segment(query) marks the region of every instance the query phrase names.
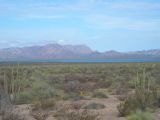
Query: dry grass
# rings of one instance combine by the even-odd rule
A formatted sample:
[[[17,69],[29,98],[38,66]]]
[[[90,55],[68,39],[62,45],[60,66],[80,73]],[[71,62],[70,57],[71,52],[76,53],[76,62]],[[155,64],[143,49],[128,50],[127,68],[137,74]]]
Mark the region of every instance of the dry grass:
[[[36,112],[32,112],[31,115],[34,119],[39,120],[46,120],[49,115],[47,112],[42,111],[38,111]]]

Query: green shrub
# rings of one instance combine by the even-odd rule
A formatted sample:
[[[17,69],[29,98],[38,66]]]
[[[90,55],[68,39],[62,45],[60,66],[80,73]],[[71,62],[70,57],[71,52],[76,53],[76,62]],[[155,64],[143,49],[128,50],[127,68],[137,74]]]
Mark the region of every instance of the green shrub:
[[[67,100],[71,100],[75,101],[82,100],[87,100],[87,98],[83,96],[79,95],[79,93],[70,92],[68,93],[66,98],[63,99]]]
[[[117,108],[119,112],[119,115],[122,117],[129,115],[130,113],[137,109],[137,104],[135,98],[132,96],[129,97],[123,102],[118,105]]]
[[[32,102],[33,98],[32,94],[30,92],[26,91],[25,92],[21,92],[17,97],[15,101],[16,104],[28,104]]]
[[[97,98],[108,98],[108,96],[101,92],[96,92],[94,93],[93,93],[92,97]]]
[[[129,116],[128,116],[127,120],[155,120],[152,114],[147,112],[136,111],[136,112],[132,114]]]
[[[138,109],[143,110],[141,111],[145,111],[148,108],[157,107],[157,99],[153,96],[153,92],[149,91],[149,92],[145,90],[141,89],[137,89],[135,92],[135,94],[131,95],[126,98],[124,102],[123,102],[117,107],[119,111],[120,115],[120,116],[124,116],[128,115],[132,112]]]
[[[47,99],[39,101],[33,103],[32,108],[33,111],[39,110],[43,110],[52,109],[55,107],[55,101],[52,99],[45,100]]]
[[[104,109],[105,107],[105,105],[97,103],[92,103],[84,107],[86,109],[97,109],[95,110],[100,109]]]
[[[56,89],[55,89],[48,84],[44,81],[38,81],[34,82],[34,83],[32,87],[32,90],[30,92],[33,97],[33,100],[49,99],[50,98],[56,97],[57,93],[56,94]]]

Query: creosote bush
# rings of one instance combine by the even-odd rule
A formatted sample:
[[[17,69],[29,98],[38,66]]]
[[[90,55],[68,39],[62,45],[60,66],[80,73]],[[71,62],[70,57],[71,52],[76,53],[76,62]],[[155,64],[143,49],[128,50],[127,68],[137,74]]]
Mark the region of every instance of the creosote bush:
[[[123,102],[119,104],[117,108],[119,112],[119,115],[122,117],[129,115],[132,111],[136,110],[138,106],[137,105],[135,98],[132,96],[130,97],[129,97]]]

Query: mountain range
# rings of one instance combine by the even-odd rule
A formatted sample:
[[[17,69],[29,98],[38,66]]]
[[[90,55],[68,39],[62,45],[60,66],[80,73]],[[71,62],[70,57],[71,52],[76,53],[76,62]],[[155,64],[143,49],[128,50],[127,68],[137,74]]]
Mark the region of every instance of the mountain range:
[[[112,51],[101,52],[95,51],[85,45],[69,45],[51,44],[46,44],[48,45],[39,46],[21,47],[12,47],[10,48],[0,49],[0,60],[16,60],[37,59],[151,59],[160,59],[160,49],[148,50],[144,51],[126,52],[119,52],[111,50]]]

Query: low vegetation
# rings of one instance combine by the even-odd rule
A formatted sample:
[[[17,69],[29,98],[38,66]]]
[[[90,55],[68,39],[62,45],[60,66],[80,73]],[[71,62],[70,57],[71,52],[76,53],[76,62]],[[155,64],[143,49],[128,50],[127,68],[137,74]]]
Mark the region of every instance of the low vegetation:
[[[100,118],[99,114],[98,114],[94,112],[92,112],[86,109],[81,109],[81,107],[75,108],[71,107],[73,106],[68,105],[66,106],[64,106],[57,111],[56,114],[53,115],[58,119],[56,120],[100,120]]]
[[[95,98],[108,98],[108,96],[102,92],[96,92],[94,93],[93,93],[92,97]]]
[[[128,116],[127,120],[155,120],[154,116],[150,113],[148,112],[135,111],[137,112],[133,113],[129,116]]]
[[[120,116],[124,116],[128,115],[132,112],[137,111],[135,110],[146,111],[147,109],[148,108],[153,108],[151,109],[157,108],[157,107],[159,103],[159,99],[160,97],[158,92],[158,88],[154,81],[152,80],[151,82],[150,78],[151,78],[149,74],[146,74],[145,69],[143,70],[143,74],[139,75],[137,72],[137,78],[134,82],[135,86],[134,93],[131,93],[133,94],[127,96],[125,100],[118,106],[118,109],[120,113]]]
[[[55,105],[55,101],[52,99],[48,99],[50,100],[45,100],[37,101],[32,104],[32,111],[46,110],[54,109]]]
[[[85,106],[85,109],[93,109],[97,110],[98,109],[104,109],[105,107],[105,105],[97,103],[90,103],[89,105]]]
[[[1,105],[0,110],[1,116],[5,114],[1,114],[8,111],[7,109],[13,106],[17,105],[30,104],[32,107],[32,117],[38,120],[45,119],[48,117],[48,111],[56,111],[57,114],[54,114],[58,120],[66,118],[66,120],[73,120],[69,117],[74,116],[74,120],[95,120],[100,119],[98,115],[90,111],[95,110],[104,109],[106,106],[97,102],[92,102],[86,105],[82,108],[78,105],[68,109],[56,109],[56,104],[61,101],[64,102],[71,102],[72,104],[77,101],[85,101],[96,100],[101,99],[106,100],[110,98],[110,96],[114,96],[120,100],[120,103],[117,108],[119,112],[119,116],[127,117],[130,120],[134,119],[134,116],[147,116],[148,112],[148,109],[155,110],[160,107],[160,80],[159,82],[160,74],[160,63],[96,63],[98,64],[88,63],[83,64],[81,63],[63,63],[51,64],[47,63],[43,64],[9,64],[3,63],[5,64],[0,64],[0,99]],[[60,113],[64,111],[64,114]],[[8,115],[8,117],[14,114]],[[87,116],[85,118],[81,116]],[[142,118],[137,120],[143,120]]]

